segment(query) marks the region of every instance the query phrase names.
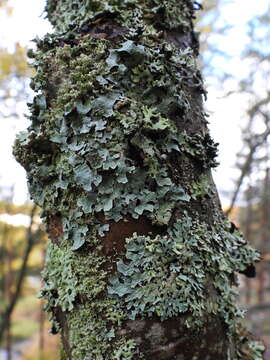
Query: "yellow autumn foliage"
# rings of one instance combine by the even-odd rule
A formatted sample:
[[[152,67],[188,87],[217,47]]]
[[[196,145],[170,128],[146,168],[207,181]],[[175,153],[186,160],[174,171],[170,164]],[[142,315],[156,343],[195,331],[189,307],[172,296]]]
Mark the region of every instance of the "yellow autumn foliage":
[[[0,48],[0,82],[6,79],[11,75],[13,75],[19,78],[23,77],[27,77],[31,76],[31,71],[27,64],[26,48],[21,46],[19,43],[16,43],[14,52],[10,52],[6,49]]]

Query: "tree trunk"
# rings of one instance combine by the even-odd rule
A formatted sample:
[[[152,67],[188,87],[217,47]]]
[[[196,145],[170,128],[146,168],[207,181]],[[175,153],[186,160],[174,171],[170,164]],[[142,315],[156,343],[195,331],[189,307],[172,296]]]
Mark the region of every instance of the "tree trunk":
[[[245,331],[240,329],[240,312],[235,303],[234,294],[235,272],[243,271],[259,258],[223,216],[211,174],[211,167],[216,166],[216,145],[209,135],[201,98],[205,93],[200,73],[196,65],[198,46],[192,23],[195,5],[189,0],[144,1],[136,0],[71,1],[59,0],[48,0],[46,9],[48,16],[56,31],[37,42],[37,52],[30,54],[38,71],[31,85],[38,94],[30,106],[32,124],[27,133],[19,134],[14,150],[15,156],[27,171],[31,196],[43,209],[42,215],[46,223],[51,241],[48,247],[46,265],[43,275],[45,283],[40,295],[47,299],[47,311],[51,312],[54,321],[52,332],[61,331],[66,358],[74,360],[99,359],[199,359],[262,359],[263,346],[249,340]]]
[[[38,357],[39,360],[44,360],[45,339],[45,314],[43,310],[44,305],[42,300],[40,305],[39,322],[39,336]]]
[[[246,208],[244,219],[241,223],[240,227],[243,229],[243,233],[246,240],[251,243],[252,239],[253,225],[254,221],[253,217],[254,213],[254,208],[253,210],[252,202],[254,199],[254,192],[250,183],[247,190],[245,194]],[[252,280],[246,277],[245,282],[245,301],[244,299],[245,304],[249,307],[251,303],[252,299],[252,289],[251,282]]]
[[[263,185],[262,194],[261,215],[261,221],[260,228],[261,232],[260,237],[260,250],[262,254],[266,254],[268,249],[269,235],[269,177],[269,167],[265,171],[265,175]],[[265,277],[267,270],[266,263],[264,259],[259,265],[258,270],[258,287],[257,300],[258,304],[263,304],[265,301],[265,281],[266,281]]]
[[[6,283],[6,287],[5,296],[7,300],[8,303],[10,303],[12,299],[13,285],[14,276],[12,267],[13,257],[13,249],[12,245],[13,239],[10,237],[9,230],[7,227],[7,240],[6,238],[7,246],[7,264]],[[10,316],[6,322],[6,359],[4,360],[11,360],[12,354],[12,328],[11,330],[12,322],[12,317]]]
[[[44,310],[44,300],[41,300],[40,305],[39,327],[39,350],[38,348],[39,354],[39,360],[44,360],[45,341],[45,324],[46,320]],[[43,266],[45,263],[45,249],[43,249],[42,254]]]

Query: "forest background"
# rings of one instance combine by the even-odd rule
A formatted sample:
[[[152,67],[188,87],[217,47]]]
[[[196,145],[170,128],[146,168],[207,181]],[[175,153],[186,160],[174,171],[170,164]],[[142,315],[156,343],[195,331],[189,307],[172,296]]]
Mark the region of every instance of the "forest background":
[[[270,8],[267,0],[256,2],[248,2],[228,0],[205,0],[195,3],[198,8],[203,7],[196,20],[196,28],[201,44],[201,66],[208,93],[208,99],[205,106],[209,116],[209,124],[213,138],[220,143],[219,167],[213,174],[220,194],[224,210],[235,224],[240,227],[246,238],[261,251],[263,260],[257,266],[257,277],[253,279],[239,278],[239,301],[243,309],[247,309],[247,323],[250,330],[257,336],[263,338],[268,347],[265,358],[270,360],[270,241],[270,176],[269,145],[270,123],[270,86],[268,81],[270,69]],[[27,66],[27,51],[35,46],[35,42],[29,42],[37,36],[41,37],[52,29],[42,13],[46,0],[0,0],[0,21],[1,25],[0,48],[0,235],[0,359],[44,359],[57,360],[58,337],[49,335],[50,324],[42,309],[44,304],[37,297],[41,284],[40,273],[44,262],[46,243],[46,235],[38,216],[39,210],[29,201],[24,170],[13,160],[12,147],[16,133],[26,128],[28,124],[26,103],[30,101],[33,95],[29,85],[33,70]],[[197,188],[198,193],[204,190]]]

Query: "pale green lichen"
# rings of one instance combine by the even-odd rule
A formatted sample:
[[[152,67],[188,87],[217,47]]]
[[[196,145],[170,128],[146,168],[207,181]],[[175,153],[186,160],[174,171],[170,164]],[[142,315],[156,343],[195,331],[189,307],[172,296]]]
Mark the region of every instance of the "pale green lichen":
[[[195,199],[200,199],[206,197],[211,197],[209,196],[213,195],[213,187],[212,189],[211,184],[209,181],[208,175],[203,174],[195,181],[191,184],[190,185],[189,190],[191,198],[197,200]]]
[[[47,256],[46,266],[43,272],[43,278],[45,282],[41,292],[42,296],[48,299],[47,305],[49,309],[53,307],[60,307],[63,312],[73,310],[76,300],[78,296],[91,301],[101,293],[106,285],[106,277],[107,273],[101,268],[105,260],[103,257],[99,256],[96,249],[95,256],[79,255],[68,248],[61,249],[56,245],[50,242],[47,249]]]
[[[106,280],[107,272],[102,269],[105,259],[99,255],[98,251],[90,254],[81,254],[75,253],[68,248],[62,249],[52,243],[49,243],[46,258],[46,266],[43,272],[44,285],[39,295],[47,300],[46,310],[53,314],[52,318],[55,322],[53,327],[56,332],[58,327],[56,312],[59,307],[67,316],[69,327],[69,340],[72,345],[71,353],[74,359],[78,359],[85,360],[89,359],[89,354],[96,359],[111,359],[110,354],[115,353],[117,359],[126,360],[131,359],[131,353],[138,353],[137,346],[130,340],[116,336],[117,330],[120,326],[122,321],[126,316],[115,300],[103,298],[103,295],[106,290]],[[102,313],[102,320],[98,315]]]
[[[235,319],[240,315],[240,311],[235,304],[235,293],[232,287],[232,277],[235,272],[243,271],[258,256],[255,251],[245,246],[245,242],[237,233],[229,234],[229,227],[215,227],[210,229],[208,225],[192,220],[186,214],[182,219],[175,222],[168,230],[166,235],[148,236],[140,236],[136,234],[127,239],[125,261],[121,260],[117,263],[118,273],[111,278],[108,290],[113,299],[118,298],[124,309],[128,309],[129,318],[134,319],[139,315],[143,317],[150,317],[157,316],[164,320],[176,316],[180,313],[187,313],[191,314],[185,322],[188,327],[196,325],[199,329],[210,314],[222,317],[230,330],[231,335],[235,332]]]
[[[129,340],[123,341],[123,340],[118,343],[118,349],[113,352],[112,358],[116,360],[130,360],[134,359],[135,355],[138,360],[140,359],[143,360],[144,358],[144,356],[138,352],[138,348],[137,345],[134,340],[130,339]]]

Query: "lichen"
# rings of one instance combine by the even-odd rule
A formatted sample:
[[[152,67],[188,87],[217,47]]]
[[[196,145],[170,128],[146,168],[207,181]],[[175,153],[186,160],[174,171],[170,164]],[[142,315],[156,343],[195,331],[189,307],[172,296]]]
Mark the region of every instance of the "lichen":
[[[65,32],[74,28],[81,28],[87,24],[93,22],[97,19],[105,16],[115,18],[115,21],[129,28],[135,28],[142,27],[147,24],[170,29],[182,29],[186,30],[190,28],[194,9],[193,2],[189,0],[184,0],[180,3],[176,0],[164,0],[162,3],[158,0],[152,0],[147,2],[132,0],[105,0],[101,1],[93,0],[67,1],[63,0],[59,1],[52,0],[48,0],[46,8],[48,17],[51,22],[58,31]]]
[[[205,197],[213,195],[213,188],[212,188],[207,175],[204,174],[202,175],[192,183],[190,184],[189,191],[191,195],[190,196],[194,199],[198,199],[205,198]]]
[[[27,131],[18,135],[14,150],[15,157],[27,170],[30,195],[43,208],[42,214],[53,242],[48,245],[46,267],[43,273],[44,286],[40,293],[47,301],[46,310],[51,312],[54,323],[54,331],[61,330],[67,337],[72,359],[81,360],[144,359],[139,340],[123,330],[130,319],[160,319],[160,323],[184,315],[186,328],[197,333],[210,317],[221,321],[232,344],[237,342],[237,359],[245,359],[241,347],[244,343],[252,353],[262,353],[257,345],[239,337],[238,325],[241,314],[234,302],[234,273],[242,271],[260,257],[236,232],[232,233],[217,204],[210,174],[210,169],[216,166],[217,145],[211,138],[207,129],[201,98],[205,93],[201,76],[196,64],[192,33],[193,1],[164,0],[139,1],[129,0],[93,1],[83,0],[79,1],[49,0],[47,6],[48,17],[56,27],[56,32],[37,42],[37,51],[29,54],[37,71],[31,85],[37,94],[29,106],[31,125]],[[133,222],[142,230],[120,239],[120,232],[116,232],[108,253],[105,245],[112,226]],[[65,330],[60,314],[65,317],[68,325]],[[170,40],[176,32],[179,36],[176,41]]]
[[[54,321],[53,327],[56,332],[58,328],[57,314],[58,308],[67,315],[69,327],[69,340],[72,345],[72,356],[76,359],[89,359],[89,354],[96,359],[110,359],[109,354],[115,353],[116,359],[126,360],[131,359],[131,350],[138,354],[138,349],[132,341],[123,337],[116,336],[118,330],[125,316],[115,300],[107,298],[102,299],[102,295],[106,292],[106,280],[107,272],[102,269],[106,259],[98,254],[98,249],[94,252],[90,254],[80,254],[76,253],[69,248],[61,249],[56,245],[50,242],[48,246],[46,261],[46,266],[43,272],[44,285],[39,296],[47,300],[45,309],[51,313]],[[98,315],[102,313],[102,319]]]
[[[119,47],[109,52],[109,41],[89,38],[82,41],[75,47],[68,46],[46,50],[44,55],[44,43],[36,56],[39,71],[33,82],[35,91],[42,91],[42,95],[37,95],[30,107],[32,111],[32,123],[30,135],[21,135],[21,145],[14,153],[29,170],[30,192],[35,201],[46,211],[57,211],[63,215],[65,238],[73,239],[76,250],[82,245],[88,231],[82,216],[103,212],[106,218],[117,221],[129,214],[136,219],[143,214],[159,225],[169,224],[173,210],[179,202],[188,201],[189,197],[180,185],[171,180],[169,167],[166,160],[172,152],[185,153],[208,168],[215,165],[209,158],[205,139],[209,135],[188,135],[178,129],[173,118],[176,111],[188,119],[190,106],[184,89],[187,85],[185,79],[181,75],[181,71],[192,74],[196,72],[195,63],[191,62],[191,52],[178,50],[171,45],[163,45],[157,50],[125,40]],[[49,77],[55,83],[64,73],[69,73],[58,86],[52,100],[49,91],[54,91],[43,86],[43,78]],[[146,94],[140,92],[136,85],[143,72]],[[35,144],[44,141],[44,148],[35,149]],[[70,211],[71,202],[75,202],[79,209]],[[39,153],[24,152],[31,147]],[[132,54],[132,64],[127,61],[128,54]],[[191,144],[196,143],[196,149],[191,152]],[[119,76],[125,78],[119,87]],[[47,101],[51,106],[45,112]],[[89,51],[93,56],[86,56]],[[141,162],[143,166],[137,166]]]
[[[118,299],[122,305],[123,309],[127,309],[129,318],[158,316],[163,320],[174,317],[182,313],[190,314],[186,321],[187,327],[194,326],[198,329],[203,326],[208,317],[212,315],[217,315],[225,321],[231,334],[235,333],[237,324],[236,319],[241,313],[235,302],[235,292],[232,287],[232,278],[234,273],[244,270],[254,259],[258,258],[255,251],[245,246],[245,242],[238,233],[230,234],[228,224],[223,226],[210,228],[207,224],[201,223],[185,215],[182,219],[175,222],[168,230],[166,235],[148,236],[140,236],[136,234],[126,240],[126,247],[125,262],[121,260],[117,262],[117,274],[111,277],[108,292],[113,299]]]

